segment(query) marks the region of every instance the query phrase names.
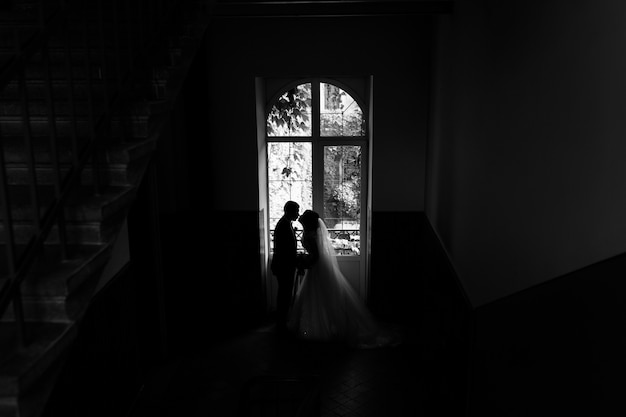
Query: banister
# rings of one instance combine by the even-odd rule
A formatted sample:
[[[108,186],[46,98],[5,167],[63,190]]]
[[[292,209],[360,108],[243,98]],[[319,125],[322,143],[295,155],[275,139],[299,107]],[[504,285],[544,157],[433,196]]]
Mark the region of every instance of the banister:
[[[62,230],[64,208],[71,192],[80,182],[81,174],[89,162],[94,163],[93,178],[96,194],[99,189],[98,171],[98,156],[106,141],[112,141],[108,132],[111,128],[111,115],[122,106],[127,94],[134,85],[134,72],[138,70],[135,64],[146,60],[154,42],[168,28],[167,24],[175,23],[182,6],[175,1],[161,2],[154,9],[150,8],[154,2],[135,1],[123,2],[123,12],[117,6],[105,12],[103,4],[108,4],[103,0],[97,0],[95,17],[85,10],[77,16],[90,16],[97,25],[95,34],[84,19],[85,50],[79,51],[84,54],[89,106],[88,122],[91,132],[84,145],[79,146],[76,129],[77,114],[74,99],[74,87],[72,51],[69,34],[71,23],[78,23],[74,13],[77,8],[93,5],[91,0],[87,5],[81,1],[63,2],[48,13],[43,8],[45,1],[39,0],[39,19],[33,14],[21,12],[0,12],[0,31],[14,32],[18,36],[15,54],[0,71],[0,95],[11,82],[17,81],[20,88],[16,100],[21,101],[22,115],[23,139],[27,146],[33,208],[34,214],[39,212],[35,167],[36,162],[32,156],[34,146],[31,142],[29,104],[27,89],[26,69],[30,59],[40,53],[44,64],[44,82],[49,132],[48,137],[53,154],[50,159],[54,172],[55,197],[32,219],[37,228],[21,253],[17,255],[11,212],[11,199],[3,150],[0,146],[0,213],[4,228],[9,278],[0,289],[0,317],[5,314],[9,304],[13,301],[20,340],[25,343],[23,328],[20,288],[32,265],[37,258],[47,238],[56,223]],[[72,154],[70,170],[61,178],[58,158],[55,105],[60,101],[53,94],[50,63],[48,53],[51,34],[60,30],[60,36],[66,35],[64,48],[67,85],[69,92],[72,145]],[[101,106],[96,106],[91,63],[91,56],[100,53],[105,103]],[[128,63],[122,66],[119,44],[120,35],[130,41]],[[115,62],[110,62],[108,52],[112,48],[106,42],[113,35]],[[35,31],[23,40],[19,38],[23,29]],[[112,29],[104,25],[110,18],[110,12],[115,14]],[[127,19],[126,24],[119,24],[122,12]],[[136,18],[140,21],[140,33],[136,32]],[[61,236],[61,245],[66,246],[65,238]],[[124,115],[119,111],[120,122]]]
[[[40,23],[37,17],[27,13],[19,11],[0,11],[0,26],[3,28],[34,28],[39,27]]]

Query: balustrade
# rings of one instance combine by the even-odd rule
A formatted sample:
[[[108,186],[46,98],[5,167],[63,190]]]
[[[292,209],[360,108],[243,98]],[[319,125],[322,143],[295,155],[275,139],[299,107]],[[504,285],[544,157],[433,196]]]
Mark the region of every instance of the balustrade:
[[[328,229],[330,239],[337,256],[351,256],[360,255],[360,229]],[[306,253],[301,241],[303,232],[302,230],[296,229],[295,231],[298,253]],[[270,232],[270,251],[273,252],[274,231],[273,228]]]
[[[64,208],[70,195],[81,182],[81,173],[89,166],[92,172],[91,181],[96,194],[100,193],[104,180],[102,176],[105,148],[113,143],[122,143],[133,133],[129,131],[133,116],[128,110],[134,93],[150,91],[152,68],[145,67],[150,57],[162,52],[169,46],[166,37],[172,29],[180,26],[188,11],[196,6],[196,1],[154,0],[41,0],[37,2],[19,3],[12,9],[3,8],[0,13],[0,203],[2,250],[0,269],[0,318],[12,303],[20,339],[24,341],[20,286],[40,252],[53,226],[58,230],[62,257],[68,258],[65,230]],[[25,242],[17,242],[15,214],[18,188],[9,175],[8,164],[16,164],[14,153],[7,161],[8,143],[22,150],[21,163],[26,165],[31,235]],[[52,184],[41,184],[38,167],[43,164],[51,171]],[[47,149],[47,158],[40,158],[41,149]],[[45,192],[46,188],[52,188],[52,193]]]

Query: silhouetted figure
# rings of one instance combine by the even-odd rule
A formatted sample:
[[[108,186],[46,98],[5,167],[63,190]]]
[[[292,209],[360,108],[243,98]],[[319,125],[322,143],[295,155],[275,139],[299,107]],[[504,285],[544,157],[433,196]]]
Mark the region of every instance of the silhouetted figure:
[[[297,267],[297,243],[295,233],[292,226],[292,222],[299,218],[299,205],[293,201],[287,201],[284,206],[284,214],[278,222],[274,232],[274,247],[271,268],[272,273],[276,276],[278,283],[277,306],[277,328],[280,333],[286,331],[286,324],[288,312],[291,302],[295,275]]]
[[[303,227],[302,243],[308,254],[302,262],[306,271],[304,278],[295,298],[288,322],[288,328],[300,338],[306,340],[343,342],[357,348],[369,348],[398,345],[401,341],[401,333],[377,321],[369,311],[340,270],[326,225],[316,212],[306,209],[299,220]]]

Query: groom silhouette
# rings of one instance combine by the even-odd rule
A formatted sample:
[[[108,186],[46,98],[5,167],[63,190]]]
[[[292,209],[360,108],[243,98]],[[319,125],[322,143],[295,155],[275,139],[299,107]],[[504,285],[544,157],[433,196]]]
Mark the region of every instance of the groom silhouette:
[[[271,271],[276,276],[278,283],[277,306],[277,330],[284,333],[287,329],[286,325],[288,312],[290,306],[295,275],[297,264],[297,244],[294,230],[291,223],[299,217],[299,204],[293,201],[287,201],[284,206],[284,214],[278,222],[274,232],[274,243],[273,256],[271,264]]]

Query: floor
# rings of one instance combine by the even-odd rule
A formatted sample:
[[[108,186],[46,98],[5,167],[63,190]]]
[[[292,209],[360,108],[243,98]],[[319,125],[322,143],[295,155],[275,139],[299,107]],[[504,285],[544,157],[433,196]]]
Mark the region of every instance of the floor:
[[[463,407],[463,394],[455,388],[465,379],[462,372],[448,372],[441,362],[441,352],[429,341],[422,329],[405,327],[405,340],[400,346],[386,348],[361,350],[335,344],[305,342],[278,335],[272,322],[268,322],[210,347],[180,355],[165,365],[144,389],[136,405],[133,417],[156,416],[292,416],[306,394],[312,394],[313,406],[305,409],[312,415],[327,417],[336,416],[410,416],[459,415]]]
[[[342,416],[383,417],[418,416],[465,416],[468,380],[468,337],[463,300],[445,262],[445,256],[425,244],[426,234],[415,215],[407,215],[405,219],[416,238],[403,247],[379,248],[380,259],[395,259],[392,263],[374,271],[387,277],[373,291],[372,312],[390,322],[403,326],[405,337],[400,346],[369,350],[359,350],[336,344],[304,342],[278,336],[271,316],[251,327],[249,317],[239,321],[249,327],[231,333],[236,326],[226,325],[228,337],[214,331],[210,342],[190,343],[194,348],[178,347],[173,359],[169,360],[145,386],[129,417],[262,416],[282,417],[289,414],[301,402],[287,402],[305,392],[319,393],[319,407],[306,407],[313,413],[303,414],[327,417]],[[211,282],[211,291],[198,289],[196,303],[187,292],[179,296],[188,302],[180,308],[191,317],[206,313],[206,308],[216,305],[210,316],[220,314],[220,304],[227,308],[228,302],[216,298],[206,299],[207,294],[232,294],[231,287],[213,288],[216,284],[230,285],[234,280]],[[172,340],[180,340],[198,332],[197,323],[183,329],[184,323],[177,321],[167,327],[180,333]],[[379,216],[382,231],[393,230],[396,218],[387,221]],[[175,235],[167,242],[196,241]],[[196,229],[181,227],[177,216],[174,231]],[[236,222],[224,222],[230,227],[241,222],[239,217]],[[205,257],[201,251],[196,257],[206,263]],[[172,274],[179,273],[177,263],[172,269]],[[381,236],[380,242],[386,242],[389,236]],[[223,274],[230,276],[233,271],[223,270]],[[250,393],[250,401],[246,401],[246,392]],[[224,316],[214,321],[220,324]],[[217,231],[216,236],[228,235]]]

